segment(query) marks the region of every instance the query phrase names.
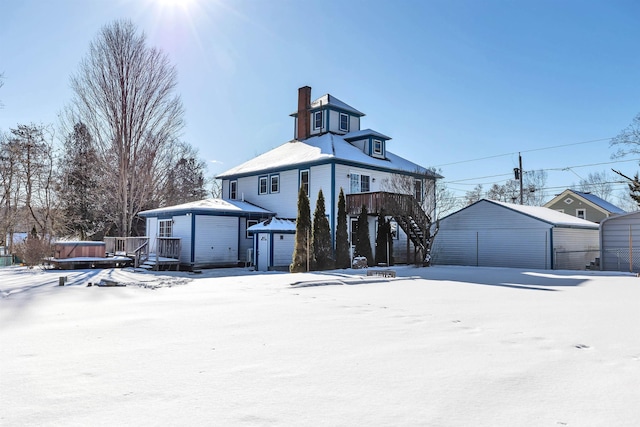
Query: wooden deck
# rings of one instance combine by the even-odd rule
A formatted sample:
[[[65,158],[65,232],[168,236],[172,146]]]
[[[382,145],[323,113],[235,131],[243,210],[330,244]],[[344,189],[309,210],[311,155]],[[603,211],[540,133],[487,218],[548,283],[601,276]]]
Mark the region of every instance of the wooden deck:
[[[155,248],[150,248],[150,240],[148,236],[141,236],[139,237],[104,237],[105,250],[108,255],[121,255],[131,257],[136,268],[146,265],[146,268],[157,270],[164,266],[169,268],[173,266],[177,269],[180,263],[181,238],[175,237],[159,237],[155,239]]]

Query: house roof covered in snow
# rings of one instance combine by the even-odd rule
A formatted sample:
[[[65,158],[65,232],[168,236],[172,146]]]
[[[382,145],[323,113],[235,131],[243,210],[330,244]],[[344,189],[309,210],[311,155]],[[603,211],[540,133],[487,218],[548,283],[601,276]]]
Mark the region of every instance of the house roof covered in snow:
[[[365,114],[345,103],[334,96],[329,94],[325,94],[311,103],[309,108],[312,110],[327,106],[333,107],[336,109],[340,110],[360,116],[360,117],[365,116]],[[298,115],[298,110],[290,115],[294,117]]]
[[[364,130],[355,131],[344,135],[343,138],[348,141],[354,140],[362,138],[366,136],[371,136],[387,140],[391,140],[392,138],[373,130],[369,129],[362,129]]]
[[[262,233],[260,232],[269,233],[277,232],[284,233],[295,233],[296,228],[296,224],[295,220],[284,219],[275,217],[273,217],[268,220],[252,226],[246,229],[248,232],[253,233]]]
[[[171,206],[144,211],[138,214],[143,217],[150,217],[190,213],[217,215],[233,215],[244,216],[248,214],[259,214],[267,216],[274,215],[274,213],[247,202],[235,200],[214,199],[212,198]]]
[[[303,141],[293,140],[283,144],[261,155],[218,175],[219,179],[254,174],[260,172],[280,170],[297,167],[301,165],[318,164],[336,162],[393,172],[399,172],[427,174],[439,179],[440,176],[419,165],[390,152],[386,150],[386,159],[375,158],[368,155],[359,148],[346,141],[343,136],[326,133],[325,134],[308,138]]]
[[[513,210],[556,226],[598,229],[598,224],[560,212],[545,207],[521,205],[493,200],[484,199],[475,203],[487,202],[502,206],[508,209]]]

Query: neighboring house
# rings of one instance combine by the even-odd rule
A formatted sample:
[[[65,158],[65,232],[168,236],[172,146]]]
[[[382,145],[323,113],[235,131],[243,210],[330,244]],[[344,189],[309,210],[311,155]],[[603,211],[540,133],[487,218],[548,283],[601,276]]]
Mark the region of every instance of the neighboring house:
[[[298,110],[290,115],[294,118],[294,139],[217,176],[222,181],[223,199],[229,202],[244,200],[262,208],[278,218],[296,220],[298,191],[301,186],[308,195],[312,214],[315,210],[318,193],[322,188],[326,202],[326,211],[335,248],[338,197],[341,187],[346,195],[350,231],[362,205],[367,205],[370,216],[369,222],[371,241],[375,242],[376,215],[381,208],[399,224],[398,240],[394,244],[396,261],[406,260],[419,249],[424,252],[422,235],[427,216],[420,206],[440,176],[422,166],[389,152],[391,138],[377,131],[361,128],[363,113],[328,94],[311,102],[311,87],[305,86],[298,90]],[[398,177],[408,183],[401,191],[390,191],[389,183],[396,182]]]
[[[548,208],[583,219],[597,223],[613,215],[617,215],[625,213],[622,209],[593,194],[567,189],[545,204],[544,207]]]
[[[613,271],[640,272],[640,211],[625,214],[621,214],[604,219],[600,224],[600,270]]]
[[[197,268],[219,266],[234,266],[247,261],[247,254],[253,247],[253,238],[246,229],[273,216],[271,212],[244,201],[236,200],[208,199],[194,202],[140,212],[139,215],[146,218],[146,228],[151,253],[155,253],[163,239],[180,238],[180,265],[189,268]]]
[[[599,236],[598,225],[589,221],[569,216],[547,208],[520,205],[483,199],[440,220],[440,227],[432,252],[434,264],[528,268],[543,269],[583,269],[599,256]]]

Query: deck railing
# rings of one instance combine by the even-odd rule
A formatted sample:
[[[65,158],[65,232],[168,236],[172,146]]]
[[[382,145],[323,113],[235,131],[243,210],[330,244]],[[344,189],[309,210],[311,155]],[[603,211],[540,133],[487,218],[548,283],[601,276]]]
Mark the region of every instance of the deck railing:
[[[149,247],[149,237],[145,236],[139,237],[104,237],[105,247],[105,252],[109,254],[131,256],[142,259],[146,259],[151,252],[154,252],[156,256],[167,258],[179,259],[181,248],[181,238],[175,237],[158,237],[156,240],[156,246],[155,251]]]
[[[181,245],[181,238],[173,237],[158,237],[156,243],[156,254],[161,257],[171,258],[176,259],[180,259]]]

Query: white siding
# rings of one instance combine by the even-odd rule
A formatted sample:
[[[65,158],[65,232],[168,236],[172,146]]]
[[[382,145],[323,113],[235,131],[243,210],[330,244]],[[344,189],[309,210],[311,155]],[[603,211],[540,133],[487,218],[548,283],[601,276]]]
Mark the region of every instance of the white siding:
[[[582,270],[599,256],[599,230],[594,230],[563,228],[553,228],[554,268],[555,269],[561,269]]]
[[[191,261],[191,215],[173,216],[174,221],[172,235],[172,237],[181,237],[181,245],[180,260],[182,264],[189,264]]]
[[[291,265],[295,241],[295,234],[279,234],[275,233],[272,237],[273,249],[273,266],[282,267]]]
[[[550,238],[549,233],[551,225],[511,210],[486,202],[480,202],[441,220],[440,230],[434,242],[433,257],[434,263],[440,264],[517,267],[546,269],[551,267]]]
[[[195,266],[201,266],[221,264],[235,264],[238,260],[238,217],[196,215],[195,234]]]
[[[631,271],[636,272],[640,271],[640,212],[617,216],[607,219],[601,223],[601,269],[608,271]]]

